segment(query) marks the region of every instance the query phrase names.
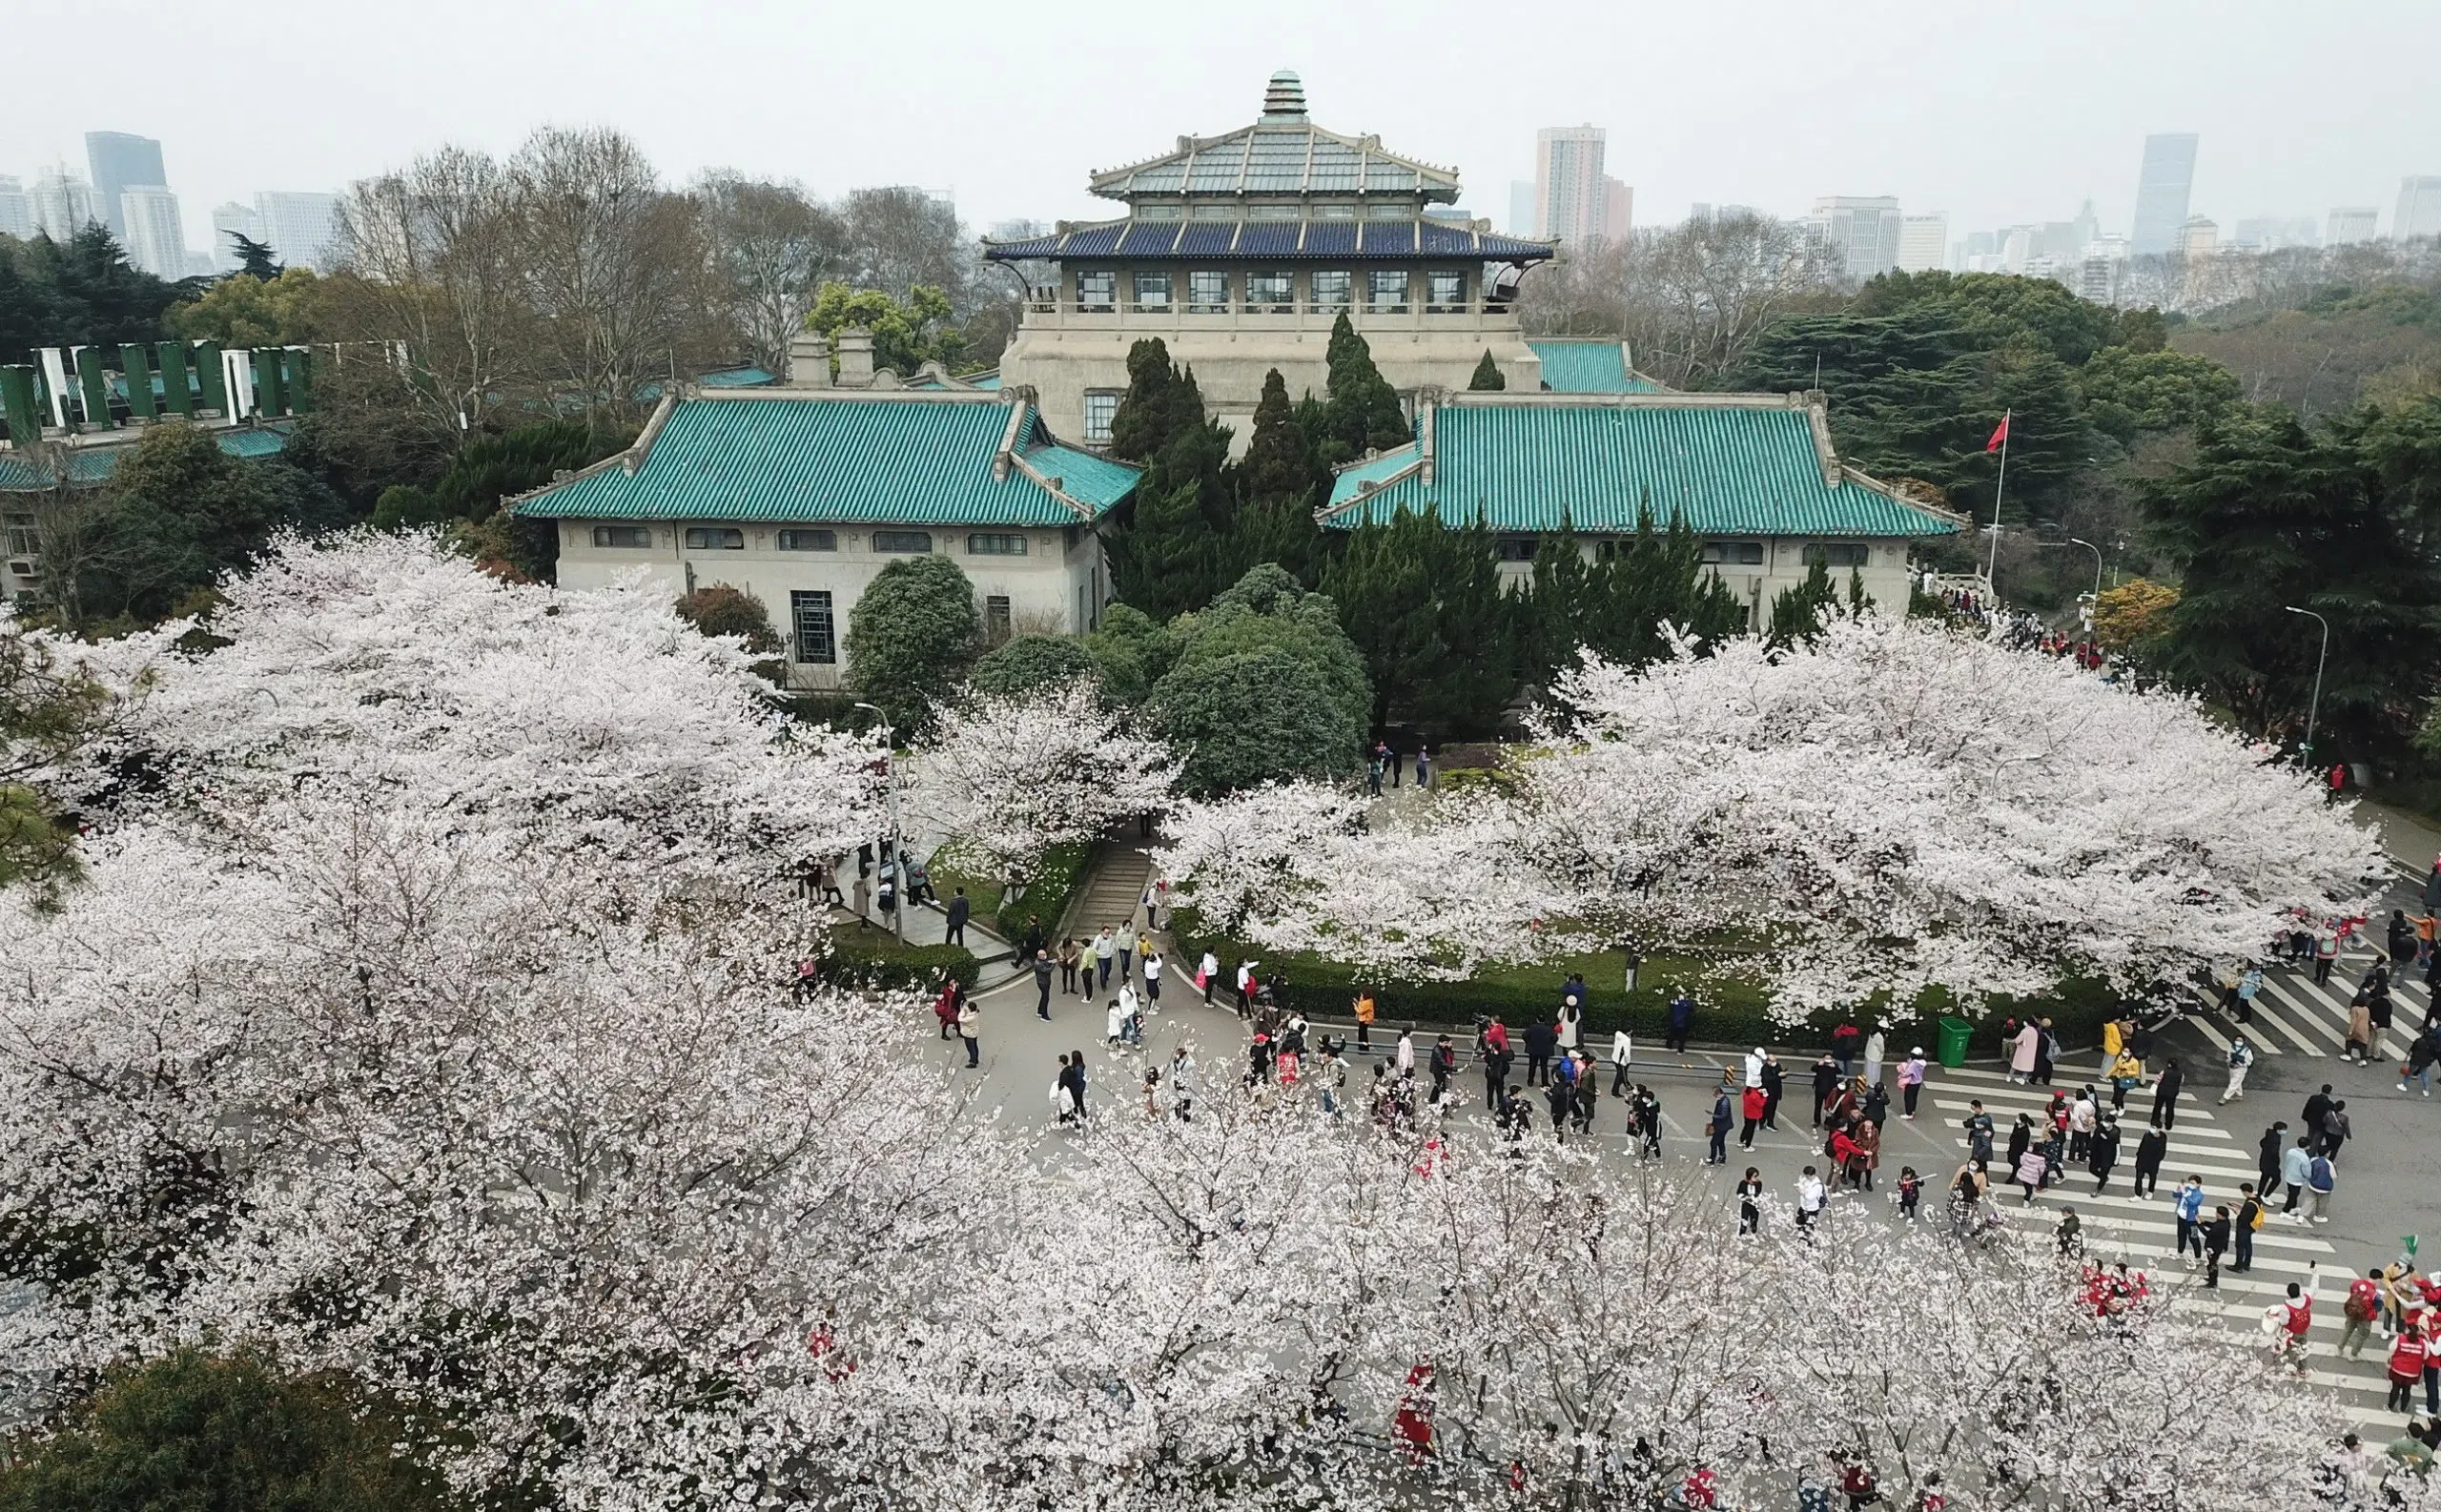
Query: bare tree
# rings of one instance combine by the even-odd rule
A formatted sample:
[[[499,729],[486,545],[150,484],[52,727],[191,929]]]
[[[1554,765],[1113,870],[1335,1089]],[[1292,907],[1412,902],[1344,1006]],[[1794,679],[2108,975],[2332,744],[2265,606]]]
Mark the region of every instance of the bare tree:
[[[784,369],[790,337],[799,330],[821,284],[847,272],[849,229],[844,216],[809,196],[799,185],[750,180],[727,170],[714,170],[701,177],[693,194],[715,280],[719,313],[757,364],[776,374]]]
[[[853,286],[881,290],[903,301],[918,284],[941,289],[960,315],[967,311],[977,252],[961,230],[954,205],[911,186],[851,190],[843,208],[849,235],[849,270]]]
[[[690,326],[690,299],[703,260],[692,204],[664,188],[655,170],[632,141],[615,131],[545,129],[530,137],[507,166],[514,245],[552,376],[587,413],[631,409],[644,380],[679,363],[677,349]]]

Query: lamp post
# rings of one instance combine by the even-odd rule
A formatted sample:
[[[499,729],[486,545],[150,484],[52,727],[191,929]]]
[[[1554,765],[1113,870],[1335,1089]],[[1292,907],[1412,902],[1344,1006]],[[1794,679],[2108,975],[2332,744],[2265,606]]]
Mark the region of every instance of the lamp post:
[[[873,712],[880,721],[888,772],[887,807],[889,821],[894,905],[892,911],[892,927],[895,937],[903,944],[905,940],[905,919],[909,905],[904,860],[904,839],[899,827],[893,732],[886,712],[872,704],[859,702],[851,706]]]
[[[2093,543],[2078,538],[2068,538],[2067,543],[2082,546],[2094,552],[2097,562],[2094,596],[2097,603],[2102,590],[2103,571],[2103,558],[2101,549]]]
[[[2284,606],[2287,611],[2314,618],[2321,627],[2321,641],[2309,709],[2308,727],[2302,754],[2310,762],[2318,715],[2319,695],[2328,650],[2328,621],[2318,612],[2293,605]]]

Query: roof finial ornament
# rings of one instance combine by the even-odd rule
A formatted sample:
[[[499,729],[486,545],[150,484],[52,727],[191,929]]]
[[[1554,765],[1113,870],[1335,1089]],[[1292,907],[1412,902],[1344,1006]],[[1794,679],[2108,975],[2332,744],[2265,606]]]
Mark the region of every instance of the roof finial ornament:
[[[1283,70],[1272,74],[1266,87],[1262,120],[1265,124],[1303,122],[1308,117],[1301,80],[1295,72]]]

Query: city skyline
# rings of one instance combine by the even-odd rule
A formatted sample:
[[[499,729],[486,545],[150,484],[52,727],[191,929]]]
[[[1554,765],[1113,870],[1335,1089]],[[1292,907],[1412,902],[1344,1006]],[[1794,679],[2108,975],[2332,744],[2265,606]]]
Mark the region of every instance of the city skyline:
[[[2086,13],[2116,39],[2096,52],[2093,27],[2025,28],[1905,3],[1743,27],[1724,13],[1554,5],[1507,69],[1485,78],[1477,51],[1375,41],[1353,51],[1205,33],[1155,19],[1119,40],[1082,28],[939,29],[925,75],[966,121],[988,107],[993,129],[909,130],[928,102],[876,72],[828,72],[817,131],[787,89],[739,88],[742,37],[775,86],[823,53],[880,39],[889,18],[746,2],[692,31],[626,0],[499,10],[436,0],[426,27],[365,33],[350,63],[351,88],[392,103],[301,133],[256,133],[218,95],[228,70],[312,69],[371,20],[339,13],[312,37],[237,38],[197,12],[149,12],[111,35],[120,65],[161,83],[101,106],[58,75],[23,80],[22,109],[0,133],[0,173],[30,182],[58,161],[82,162],[85,132],[119,132],[160,139],[194,239],[215,207],[275,188],[330,192],[453,141],[504,155],[541,124],[613,126],[631,133],[673,183],[714,166],[801,181],[817,194],[902,182],[954,194],[966,220],[1085,218],[1099,212],[1071,164],[1108,167],[1165,151],[1170,134],[1136,122],[1221,132],[1240,113],[1238,79],[1289,67],[1304,74],[1317,120],[1344,133],[1376,133],[1461,171],[1471,214],[1506,223],[1511,183],[1532,179],[1535,131],[1567,120],[1609,128],[1607,174],[1634,188],[1648,224],[1673,222],[1694,201],[1748,204],[1797,220],[1824,194],[1895,196],[1907,214],[1946,214],[1951,234],[2060,217],[2090,196],[2105,229],[2132,230],[2137,164],[2145,136],[2191,131],[2203,137],[2189,205],[2223,225],[2377,204],[2387,224],[2405,178],[2441,173],[2441,105],[2415,72],[2441,36],[2441,15],[2408,4],[2357,7],[2310,30],[2246,26],[2246,6],[2062,7],[2063,24]],[[1699,69],[1620,75],[1603,40],[1631,33],[1646,58],[1735,46],[1741,93],[1783,102],[1766,112],[1736,110]],[[2307,117],[2261,109],[2262,97],[2337,71],[2358,80],[2368,110]],[[1096,74],[1097,108],[1076,112],[1003,82],[1056,64]],[[1789,131],[1788,108],[1861,69],[1908,79],[1907,89],[1857,92]],[[86,23],[48,11],[30,18],[28,46],[57,52],[89,45]],[[473,55],[448,42],[461,10],[498,42]],[[2074,72],[2088,101],[2073,113],[2051,109],[2051,81]],[[655,37],[648,50],[613,46],[625,14]],[[1416,15],[1471,27],[1473,12],[1425,1]],[[544,54],[565,63],[539,77],[516,60]],[[719,112],[678,103],[718,97]]]

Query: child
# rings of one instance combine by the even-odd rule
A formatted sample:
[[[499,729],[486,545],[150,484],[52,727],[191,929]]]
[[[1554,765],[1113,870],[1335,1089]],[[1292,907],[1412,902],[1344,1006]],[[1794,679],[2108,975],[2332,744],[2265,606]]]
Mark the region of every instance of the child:
[[[1902,1166],[1897,1184],[1898,1212],[1902,1217],[1911,1221],[1917,1219],[1921,1182],[1918,1175],[1912,1166]]]

